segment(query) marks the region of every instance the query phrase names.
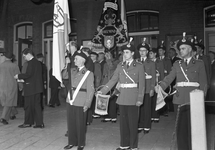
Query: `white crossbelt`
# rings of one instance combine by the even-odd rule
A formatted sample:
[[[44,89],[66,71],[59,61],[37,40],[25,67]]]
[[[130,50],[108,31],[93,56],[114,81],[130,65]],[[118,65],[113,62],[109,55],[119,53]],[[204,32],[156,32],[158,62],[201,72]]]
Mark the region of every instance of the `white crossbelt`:
[[[139,86],[135,83],[131,83],[129,84],[120,84],[120,88],[134,88]]]
[[[197,82],[177,82],[176,85],[178,87],[187,87],[191,86],[192,87],[198,87],[201,85]]]

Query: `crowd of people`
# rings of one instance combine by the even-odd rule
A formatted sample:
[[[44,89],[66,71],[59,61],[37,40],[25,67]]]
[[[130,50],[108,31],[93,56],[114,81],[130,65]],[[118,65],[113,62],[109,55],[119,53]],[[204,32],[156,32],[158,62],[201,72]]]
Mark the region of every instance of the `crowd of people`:
[[[179,106],[183,104],[189,104],[189,93],[195,89],[201,89],[205,95],[205,99],[209,101],[213,99],[214,95],[214,67],[215,53],[210,50],[209,55],[204,55],[204,45],[198,41],[196,36],[190,40],[183,34],[183,38],[179,40],[176,46],[178,51],[173,47],[167,50],[163,41],[158,48],[151,48],[144,37],[142,42],[136,47],[130,43],[112,52],[96,52],[87,47],[83,47],[76,51],[71,55],[66,55],[66,67],[62,72],[63,83],[60,83],[52,74],[52,68],[49,72],[51,94],[51,98],[49,102],[50,107],[60,106],[59,95],[60,89],[65,89],[64,96],[67,103],[67,128],[68,144],[63,149],[70,149],[75,146],[78,146],[78,150],[84,149],[86,140],[86,131],[87,125],[91,125],[94,119],[100,118],[103,123],[109,122],[116,123],[119,117],[120,133],[120,145],[116,150],[138,150],[138,134],[142,132],[147,135],[152,128],[153,123],[159,123],[161,116],[168,117],[169,112],[174,112],[176,117]],[[34,128],[44,128],[43,115],[43,100],[45,96],[47,80],[46,68],[43,63],[35,58],[32,50],[28,48],[23,51],[23,56],[27,62],[20,73],[19,67],[12,62],[12,53],[5,52],[0,52],[0,98],[3,110],[0,122],[6,125],[9,119],[13,119],[17,112],[12,110],[17,106],[17,93],[18,89],[23,91],[25,116],[24,123],[19,126],[21,128],[26,128],[34,125]],[[181,124],[178,128],[180,132],[177,136],[177,141],[178,149],[191,149],[190,124],[185,115],[182,126]],[[100,115],[95,113],[96,99],[97,94],[105,95],[110,94],[108,109],[108,115]],[[160,109],[157,108],[157,98],[160,92],[164,92],[168,96],[164,97],[165,105]],[[37,58],[42,57],[38,54]],[[8,88],[7,84],[11,84]]]

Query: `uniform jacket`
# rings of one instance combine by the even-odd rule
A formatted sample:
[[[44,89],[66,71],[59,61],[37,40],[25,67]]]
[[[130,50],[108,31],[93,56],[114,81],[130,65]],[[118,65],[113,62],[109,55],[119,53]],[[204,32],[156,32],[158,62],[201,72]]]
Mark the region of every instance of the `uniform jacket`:
[[[171,70],[172,64],[169,58],[165,57],[161,60],[160,58],[159,61],[163,62],[164,68],[164,77],[169,74]],[[161,78],[161,80],[162,80],[162,79]]]
[[[89,108],[91,105],[92,100],[94,93],[94,75],[91,71],[89,75],[88,75],[81,88],[82,89],[86,90],[87,91],[82,91],[80,90],[77,95],[73,103],[74,106],[80,106],[82,107],[87,106]],[[76,88],[83,77],[84,75],[87,71],[86,66],[79,71],[78,72],[76,68],[72,68],[71,71],[71,79],[72,93],[76,92],[74,88]],[[68,73],[67,69],[65,69],[62,74],[62,77],[65,79],[69,78],[68,77]]]
[[[102,76],[101,71],[101,66],[98,62],[94,62],[94,84],[95,88],[98,88],[100,85]]]
[[[210,68],[211,64],[210,57],[206,55],[200,55],[198,59],[202,60],[203,61],[205,66],[206,72],[207,77],[208,85],[210,84],[211,74],[211,66]]]
[[[7,60],[0,64],[0,101],[2,106],[17,106],[17,91],[18,93],[17,86],[17,82],[14,78],[15,75],[20,73],[18,66],[10,61],[11,60]]]
[[[117,104],[122,105],[136,105],[137,100],[138,101],[143,102],[144,95],[145,91],[145,77],[143,64],[139,63],[134,60],[133,61],[129,67],[128,70],[124,61],[124,64],[123,62],[118,64],[116,69],[114,72],[114,74],[111,79],[101,90],[102,93],[105,94],[109,91],[110,91],[113,86],[118,82],[121,84],[124,84],[133,83],[125,74],[123,70],[124,69],[127,73],[134,81],[134,82],[138,84],[138,87],[136,88],[119,88],[120,93],[118,98],[117,100]]]
[[[60,87],[60,83],[56,78],[56,77],[52,75],[52,69],[53,71],[52,67],[49,71],[49,87],[54,89],[58,89]]]
[[[28,65],[25,73],[20,74],[18,75],[18,79],[24,79],[24,96],[28,96],[43,92],[43,87],[42,70],[42,66],[41,64],[37,59],[33,58],[29,61],[28,60]]]
[[[178,93],[174,95],[173,102],[175,104],[183,104],[188,103],[190,102],[189,98],[189,94],[192,90],[197,89],[203,90],[206,94],[207,88],[207,78],[205,68],[203,61],[199,60],[194,60],[196,59],[192,58],[189,63],[187,67],[185,63],[183,60],[178,61],[174,63],[171,71],[169,75],[168,74],[160,84],[163,89],[167,88],[175,78],[176,76],[176,83],[179,82],[186,82],[186,79],[181,70],[180,65],[180,63],[184,71],[187,75],[190,82],[197,82],[201,85],[200,86],[199,88],[195,87],[176,87],[178,92]]]
[[[164,80],[164,65],[162,61],[160,61],[157,57],[155,61],[156,69],[156,73],[159,73],[158,80],[157,78],[158,82],[162,80],[163,78]]]
[[[156,69],[155,62],[154,62],[147,58],[145,61],[142,61],[144,69],[147,74],[152,76],[152,78],[150,79],[146,79],[145,82],[146,82],[145,87],[145,93],[149,93],[151,91],[149,90],[154,90],[155,84],[156,73]],[[140,61],[142,60],[138,59],[139,62],[142,62]]]

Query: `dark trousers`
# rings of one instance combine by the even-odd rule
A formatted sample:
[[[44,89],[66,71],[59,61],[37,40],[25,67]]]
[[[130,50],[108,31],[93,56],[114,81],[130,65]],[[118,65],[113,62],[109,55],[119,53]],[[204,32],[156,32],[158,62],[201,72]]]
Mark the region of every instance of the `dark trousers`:
[[[28,96],[25,96],[25,103],[24,107],[25,113],[25,119],[24,124],[29,124],[34,125],[32,124],[36,123],[36,125],[42,125],[43,123],[43,117],[41,105],[41,94],[39,93],[37,94],[32,95]]]
[[[83,112],[83,107],[82,107],[71,105],[68,102],[67,105],[67,114],[68,132],[68,144],[71,145],[81,146],[85,146],[86,134],[86,126],[87,112]]]
[[[137,106],[133,106],[119,105],[120,113],[120,135],[121,139],[120,146],[122,147],[126,147],[137,148],[138,146],[138,114],[139,108]]]
[[[177,122],[176,127],[177,142],[178,150],[192,150],[191,143],[191,129],[190,112],[190,105],[185,105],[183,106],[179,106],[179,111],[177,115],[176,124]]]
[[[159,120],[160,114],[159,116],[159,112],[154,109],[156,109],[157,97],[157,93],[154,93],[154,95],[151,99],[151,116],[152,120]]]
[[[88,109],[87,114],[87,121],[88,123],[92,123],[93,119],[92,115],[96,113],[93,112],[95,112],[95,108],[96,98],[97,97],[93,96],[93,101],[92,99],[91,107]]]
[[[51,97],[49,103],[51,105],[56,105],[54,104],[59,105],[60,103],[59,98],[58,93],[59,95],[59,89],[57,88],[51,88]]]
[[[115,95],[113,95],[110,99],[109,103],[108,112],[108,118],[114,119],[117,118],[117,106],[116,101],[118,97]]]
[[[143,105],[140,106],[139,119],[139,128],[150,129],[151,127],[151,96],[150,98],[149,93],[146,93],[144,96]]]

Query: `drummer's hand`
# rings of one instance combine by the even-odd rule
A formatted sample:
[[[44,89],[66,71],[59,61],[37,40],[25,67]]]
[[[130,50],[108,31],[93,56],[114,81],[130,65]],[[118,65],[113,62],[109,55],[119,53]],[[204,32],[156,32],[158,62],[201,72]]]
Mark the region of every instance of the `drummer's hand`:
[[[138,101],[136,102],[136,106],[138,106],[138,107],[142,105],[142,102]]]
[[[102,94],[102,92],[101,91],[97,91],[95,94],[95,95]]]
[[[83,110],[85,113],[88,109],[88,107],[86,106],[85,107],[84,105]]]
[[[66,64],[69,64],[71,61],[69,57],[65,57],[67,58],[64,60],[66,60]]]

